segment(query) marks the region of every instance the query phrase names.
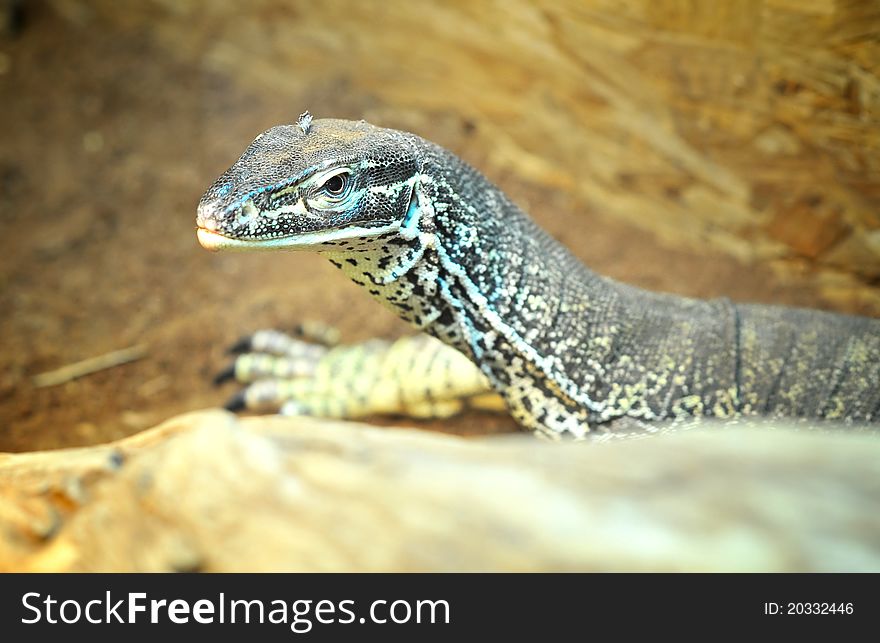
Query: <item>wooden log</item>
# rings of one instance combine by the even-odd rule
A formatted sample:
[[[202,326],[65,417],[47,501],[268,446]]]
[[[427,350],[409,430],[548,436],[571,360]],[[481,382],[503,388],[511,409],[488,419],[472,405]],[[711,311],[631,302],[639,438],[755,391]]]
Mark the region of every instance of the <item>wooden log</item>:
[[[0,568],[8,571],[459,570],[571,570],[880,571],[880,446],[876,435],[804,432],[778,426],[693,431],[641,440],[602,444],[550,444],[526,435],[473,439],[302,418],[238,418],[221,411],[209,411],[180,416],[146,432],[115,443],[88,448],[0,456]]]

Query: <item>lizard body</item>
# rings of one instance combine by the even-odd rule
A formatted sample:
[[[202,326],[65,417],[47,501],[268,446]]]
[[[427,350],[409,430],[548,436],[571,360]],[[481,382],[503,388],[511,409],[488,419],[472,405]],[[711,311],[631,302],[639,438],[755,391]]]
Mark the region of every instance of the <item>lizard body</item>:
[[[373,296],[404,319],[469,357],[503,398],[513,417],[523,426],[551,436],[566,434],[582,437],[593,427],[612,426],[623,418],[656,421],[687,417],[757,415],[872,421],[880,417],[880,320],[784,307],[732,303],[725,299],[707,301],[645,291],[595,274],[541,228],[482,175],[447,150],[412,134],[376,127],[361,121],[309,120],[273,128],[259,136],[236,163],[209,188],[198,206],[199,241],[208,249],[312,249],[322,253]]]

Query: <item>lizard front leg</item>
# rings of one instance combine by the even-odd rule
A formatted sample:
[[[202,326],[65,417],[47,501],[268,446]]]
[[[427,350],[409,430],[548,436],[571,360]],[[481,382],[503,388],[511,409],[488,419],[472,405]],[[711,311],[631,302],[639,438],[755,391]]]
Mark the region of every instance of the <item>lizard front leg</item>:
[[[461,353],[426,335],[407,336],[394,341],[374,340],[352,345],[327,346],[302,340],[276,331],[259,331],[237,345],[247,351],[236,358],[232,366],[218,376],[218,383],[232,378],[247,385],[226,404],[232,410],[246,409],[261,412],[279,411],[284,414],[337,418],[355,418],[383,414],[426,418],[449,417],[466,409],[503,410],[504,405],[500,397],[493,392],[483,374]]]

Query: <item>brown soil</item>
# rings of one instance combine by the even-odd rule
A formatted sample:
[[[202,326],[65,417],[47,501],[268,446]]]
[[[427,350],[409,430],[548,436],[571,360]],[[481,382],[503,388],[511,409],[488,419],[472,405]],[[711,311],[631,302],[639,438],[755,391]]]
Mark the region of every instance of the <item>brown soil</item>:
[[[96,21],[77,24],[34,2],[20,35],[0,44],[0,215],[4,230],[0,238],[0,451],[17,451],[99,443],[139,431],[179,412],[221,404],[231,391],[213,389],[210,377],[228,362],[223,349],[244,333],[263,327],[287,327],[308,318],[337,325],[348,341],[406,333],[405,326],[379,307],[321,258],[307,254],[215,255],[200,249],[194,235],[194,208],[203,191],[258,132],[274,124],[291,121],[306,107],[319,114],[352,117],[377,106],[370,96],[346,91],[302,90],[303,105],[274,104],[270,95],[257,96],[193,62],[172,56],[155,43],[146,27],[108,28]],[[807,286],[809,279],[780,281],[768,269],[665,247],[637,229],[581,209],[569,195],[495,172],[491,177],[597,271],[647,287],[703,296],[727,295],[734,299],[826,306]],[[31,376],[82,359],[139,343],[150,346],[146,358],[51,388],[35,389]],[[435,114],[423,135],[451,146],[479,167],[488,154],[473,144],[470,125],[451,114]],[[516,430],[511,420],[481,413],[442,422],[419,422],[425,427],[465,434]]]

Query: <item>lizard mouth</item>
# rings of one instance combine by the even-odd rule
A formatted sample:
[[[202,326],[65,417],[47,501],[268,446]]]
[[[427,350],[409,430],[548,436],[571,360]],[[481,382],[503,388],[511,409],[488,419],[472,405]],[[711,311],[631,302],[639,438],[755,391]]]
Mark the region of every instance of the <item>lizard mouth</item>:
[[[322,244],[337,244],[353,238],[363,239],[393,232],[399,229],[401,222],[394,222],[383,226],[370,228],[358,226],[350,226],[314,232],[310,232],[277,237],[258,239],[240,239],[227,236],[201,226],[197,228],[197,237],[201,246],[210,251],[219,251],[223,250],[242,251],[269,249],[287,249],[292,250],[313,248]]]
[[[201,246],[210,251],[216,251],[239,248],[244,249],[261,245],[261,240],[244,240],[231,238],[205,228],[199,227],[197,230],[197,237]]]

